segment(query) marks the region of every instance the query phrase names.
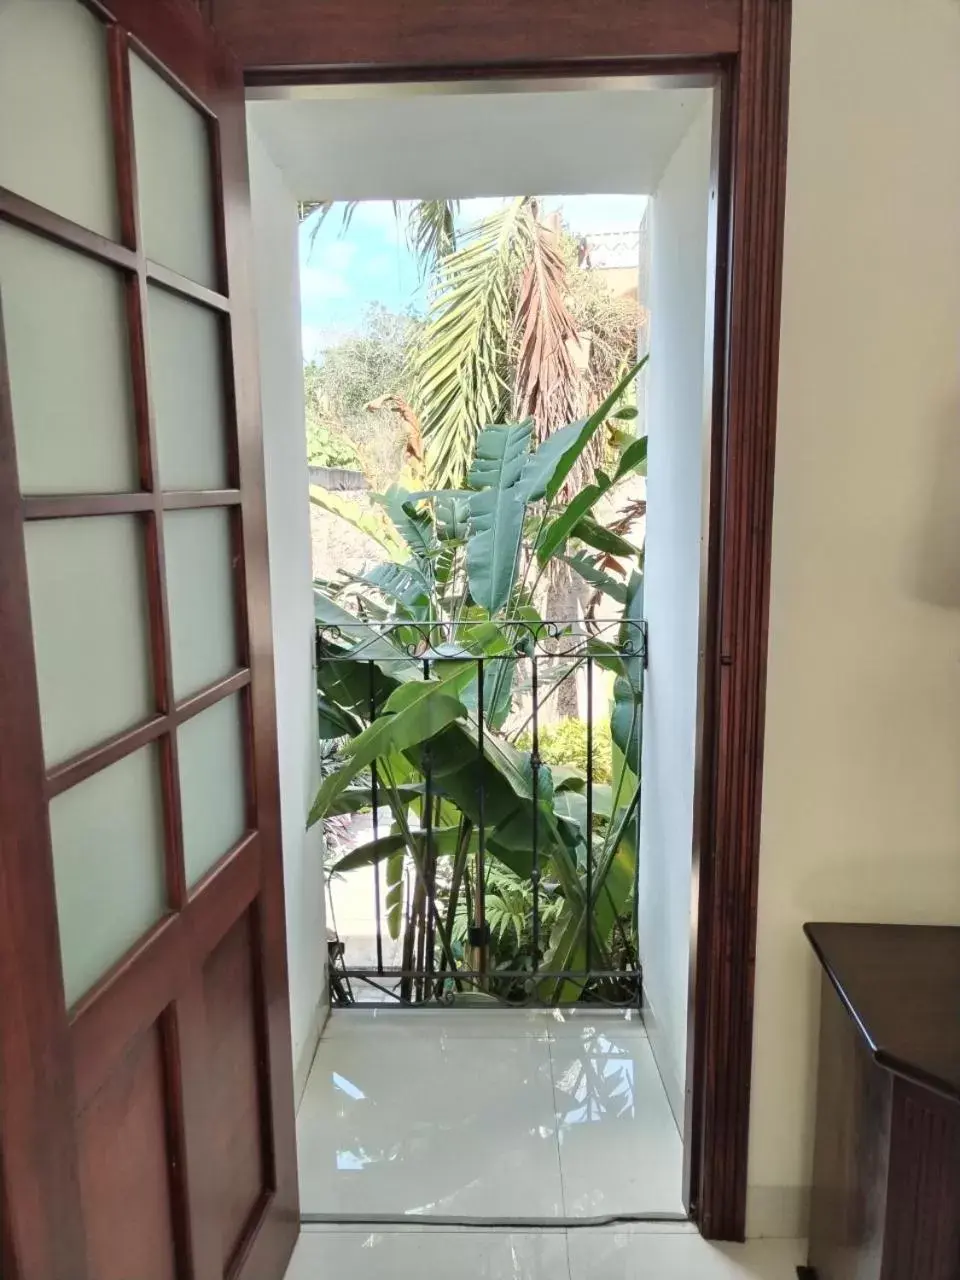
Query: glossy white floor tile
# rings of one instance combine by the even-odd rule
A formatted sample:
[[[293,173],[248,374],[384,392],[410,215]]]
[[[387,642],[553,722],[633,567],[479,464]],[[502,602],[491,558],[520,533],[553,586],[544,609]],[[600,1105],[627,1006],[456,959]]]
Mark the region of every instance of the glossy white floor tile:
[[[796,1280],[796,1266],[805,1260],[805,1247],[801,1242],[760,1240],[741,1245],[715,1245],[692,1233],[589,1231],[568,1232],[568,1257],[571,1280]]]
[[[562,1280],[795,1280],[795,1266],[805,1258],[802,1242],[758,1241],[739,1246],[714,1246],[690,1231],[637,1228],[628,1232],[581,1230],[542,1232],[451,1231],[438,1228],[375,1231],[327,1229],[302,1233],[285,1280],[325,1280],[346,1275],[352,1280]]]
[[[384,1011],[334,1012],[325,1030],[298,1117],[301,1200],[304,1214],[424,1216],[471,1219],[592,1217],[620,1213],[680,1213],[682,1150],[646,1038],[638,1020],[603,1011],[558,1015],[550,1011]]]
[[[301,1202],[303,1213],[438,1215],[461,1217],[554,1217],[562,1214],[562,1194],[548,1042],[529,1036],[486,1038],[448,1036],[440,1022],[412,1036],[412,1024],[347,1032],[337,1027],[321,1042],[298,1117]]]
[[[334,1277],[347,1277],[351,1280],[457,1280],[568,1280],[566,1241],[563,1233],[445,1232],[435,1227],[418,1231],[396,1232],[304,1232],[298,1243],[285,1280],[330,1280]]]
[[[647,1212],[682,1213],[682,1145],[647,1038],[635,1024],[586,1024],[579,1037],[565,1036],[550,1044],[566,1218]]]

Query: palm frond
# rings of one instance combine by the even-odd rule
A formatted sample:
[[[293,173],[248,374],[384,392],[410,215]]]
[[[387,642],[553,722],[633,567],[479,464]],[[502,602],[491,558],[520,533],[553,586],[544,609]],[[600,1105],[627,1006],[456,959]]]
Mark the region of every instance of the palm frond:
[[[520,249],[518,229],[527,215],[527,198],[518,198],[465,233],[458,248],[440,262],[426,326],[414,358],[418,404],[424,424],[427,447],[427,473],[432,487],[459,487],[469,467],[478,430],[485,425],[502,422],[509,404],[508,351],[514,316],[514,286]]]
[[[408,244],[418,259],[422,279],[445,258],[455,252],[457,245],[456,239],[455,218],[460,206],[459,200],[441,200],[418,200],[411,206],[407,227]]]
[[[513,415],[517,420],[534,418],[536,439],[542,440],[561,425],[577,418],[585,406],[580,403],[581,378],[573,357],[580,345],[580,336],[567,304],[568,287],[566,263],[560,251],[557,231],[539,220],[534,209],[530,210],[525,229],[529,259],[523,274],[515,321],[517,349]]]

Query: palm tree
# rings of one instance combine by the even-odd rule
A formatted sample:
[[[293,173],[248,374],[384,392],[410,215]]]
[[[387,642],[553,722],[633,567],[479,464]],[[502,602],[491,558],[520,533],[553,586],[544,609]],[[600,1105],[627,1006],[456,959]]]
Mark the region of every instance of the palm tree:
[[[589,287],[588,273],[577,270],[579,245],[563,232],[557,215],[544,217],[539,197],[515,197],[496,212],[458,234],[455,225],[458,201],[428,200],[410,202],[406,236],[425,274],[432,274],[429,314],[412,357],[415,407],[425,433],[427,478],[433,488],[461,486],[482,425],[532,418],[540,441],[562,424],[586,415],[599,403],[636,355],[639,313],[635,304]],[[568,497],[585,483],[602,454],[603,441],[600,435],[568,481]],[[317,228],[335,205],[330,200],[300,205],[301,219],[320,211]],[[343,204],[343,228],[348,228],[359,201]]]
[[[635,302],[615,298],[578,269],[580,245],[563,231],[557,216],[544,217],[538,197],[519,197],[462,233],[456,249],[437,261],[428,316],[414,354],[415,398],[424,426],[429,479],[435,487],[462,485],[479,426],[532,417],[540,441],[562,424],[583,417],[598,405],[636,356],[639,312]],[[568,497],[583,485],[602,455],[603,439],[599,434],[568,482]]]

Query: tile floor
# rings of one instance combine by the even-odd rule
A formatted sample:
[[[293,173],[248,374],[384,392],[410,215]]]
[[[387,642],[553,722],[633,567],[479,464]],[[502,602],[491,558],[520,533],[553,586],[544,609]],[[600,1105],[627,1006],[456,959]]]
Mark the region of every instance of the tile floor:
[[[301,1199],[303,1214],[421,1216],[462,1219],[587,1218],[628,1213],[680,1214],[682,1147],[643,1028],[635,1016],[583,1010],[563,1016],[547,1011],[390,1010],[334,1012],[317,1053],[298,1118]],[[498,1249],[546,1256],[557,1247],[555,1237],[505,1236],[490,1245],[489,1269],[475,1274],[499,1278]],[[447,1246],[416,1239],[401,1246],[411,1254]],[[357,1248],[355,1236],[329,1247]]]
[[[798,1241],[758,1241],[739,1246],[716,1246],[702,1240],[691,1228],[613,1230],[593,1228],[566,1231],[512,1232],[460,1230],[426,1227],[385,1230],[317,1228],[303,1230],[285,1280],[324,1280],[346,1276],[353,1280],[561,1280],[796,1280],[796,1265],[803,1260],[804,1249]]]

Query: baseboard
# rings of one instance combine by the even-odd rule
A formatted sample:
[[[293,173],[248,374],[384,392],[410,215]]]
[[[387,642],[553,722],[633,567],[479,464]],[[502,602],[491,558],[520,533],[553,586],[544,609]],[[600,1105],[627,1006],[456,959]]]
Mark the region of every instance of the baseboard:
[[[803,1239],[807,1238],[810,1196],[810,1187],[752,1185],[747,1188],[746,1238]]]
[[[683,1134],[684,1107],[685,1103],[683,1082],[675,1070],[671,1062],[671,1056],[664,1029],[657,1017],[655,1009],[650,1005],[644,991],[644,1002],[642,1010],[642,1017],[650,1046],[664,1089],[670,1109],[679,1132]]]
[[[320,1040],[330,1012],[328,994],[325,989],[321,1000],[314,1009],[308,1034],[296,1061],[294,1073],[295,1104],[297,1111],[299,1109]]]

